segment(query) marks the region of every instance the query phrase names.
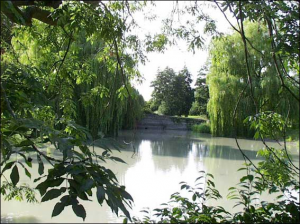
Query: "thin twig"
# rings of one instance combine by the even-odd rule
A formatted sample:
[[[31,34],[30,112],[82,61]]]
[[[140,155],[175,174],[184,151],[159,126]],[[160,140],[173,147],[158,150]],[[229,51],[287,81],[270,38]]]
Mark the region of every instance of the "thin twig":
[[[225,13],[221,8],[216,0],[214,0],[214,1],[219,9],[222,13],[227,21],[233,29],[237,32],[241,34],[241,31],[236,28],[229,20]],[[245,39],[249,44],[251,47],[252,48],[262,55],[263,58],[264,56],[264,54],[259,50],[255,47],[253,45],[250,40],[246,37],[245,38]]]

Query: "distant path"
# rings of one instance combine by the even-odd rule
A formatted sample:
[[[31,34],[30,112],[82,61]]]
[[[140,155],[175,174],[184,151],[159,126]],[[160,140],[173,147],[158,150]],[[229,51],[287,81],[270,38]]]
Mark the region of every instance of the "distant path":
[[[146,129],[167,130],[191,130],[192,125],[196,124],[200,124],[207,121],[200,119],[187,118],[179,117],[174,117],[162,115],[152,114],[146,114],[144,118],[138,122],[137,127],[137,129]]]

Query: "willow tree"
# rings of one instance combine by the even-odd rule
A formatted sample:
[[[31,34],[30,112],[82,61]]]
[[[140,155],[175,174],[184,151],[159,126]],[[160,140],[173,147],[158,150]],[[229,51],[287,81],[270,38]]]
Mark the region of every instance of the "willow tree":
[[[272,54],[266,54],[262,58],[260,52],[271,52],[267,28],[261,24],[247,22],[244,24],[245,34],[255,48],[248,49],[249,53],[248,59],[250,70],[256,75],[252,80],[252,88],[245,89],[248,84],[247,68],[245,65],[245,55],[243,50],[243,42],[238,33],[236,33],[213,40],[210,49],[210,55],[211,65],[208,80],[210,99],[208,103],[208,110],[210,117],[212,133],[221,136],[234,136],[234,129],[239,136],[253,136],[254,131],[250,131],[248,126],[243,123],[244,119],[249,116],[257,113],[255,105],[253,103],[253,98],[256,99],[257,108],[259,108],[258,112],[267,111],[273,111],[289,117],[291,122],[295,125],[299,123],[298,112],[299,114],[299,106],[296,101],[292,99],[286,94],[280,94],[281,84],[280,78],[274,76],[276,69],[272,62]],[[235,111],[236,119],[236,130],[232,122]],[[291,103],[291,113],[286,109],[289,102]],[[297,91],[295,86],[289,85],[296,93]],[[240,95],[243,91],[244,96],[240,99]],[[294,72],[291,68],[288,72]]]
[[[130,24],[126,22],[126,17],[130,16],[130,12],[140,8],[140,3],[116,2],[104,3],[100,1],[87,2],[69,1],[1,1],[1,23],[9,26],[6,38],[1,38],[1,178],[5,179],[1,186],[1,194],[8,199],[23,198],[29,201],[35,201],[34,193],[37,189],[42,197],[41,202],[60,198],[52,211],[52,216],[58,216],[66,206],[71,206],[75,214],[85,220],[86,212],[78,199],[87,200],[92,196],[92,189],[96,189],[97,200],[101,206],[105,201],[117,215],[121,211],[130,218],[127,210],[133,200],[124,187],[119,184],[113,172],[100,164],[99,160],[104,161],[108,159],[123,161],[107,153],[111,150],[105,146],[101,155],[90,150],[87,143],[93,139],[88,129],[96,136],[100,125],[103,132],[116,131],[135,104],[135,92],[130,84],[130,80],[138,75],[135,66],[141,55],[136,38],[125,34],[129,29]],[[32,177],[31,167],[34,160],[38,165],[38,174],[33,183],[33,188],[22,183],[19,172],[23,169],[28,177]],[[45,153],[45,145],[54,147],[62,155],[59,159]],[[45,171],[43,163],[50,163],[51,169]],[[129,46],[132,47],[131,54],[125,53]],[[110,113],[116,121],[107,119]],[[78,124],[80,119],[82,125]]]
[[[76,102],[76,108],[79,112],[75,120],[80,124],[88,128],[95,139],[98,135],[98,131],[105,135],[117,135],[118,130],[125,126],[128,127],[134,127],[138,119],[141,118],[143,102],[142,96],[131,86],[130,79],[134,77],[136,63],[130,55],[123,53],[121,56],[126,63],[125,70],[126,74],[125,81],[120,70],[115,63],[110,65],[106,63],[108,57],[117,61],[116,55],[109,49],[109,45],[103,41],[96,35],[92,36],[88,41],[85,38],[85,34],[81,34],[81,36],[73,45],[76,50],[71,52],[71,57],[74,55],[77,61],[81,61],[78,66],[73,68],[73,73],[78,75],[73,81],[74,85],[74,102]]]

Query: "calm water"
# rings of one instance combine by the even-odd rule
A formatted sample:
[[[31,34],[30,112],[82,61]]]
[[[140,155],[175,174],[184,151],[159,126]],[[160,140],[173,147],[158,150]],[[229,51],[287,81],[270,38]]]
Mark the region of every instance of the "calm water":
[[[243,158],[237,147],[234,139],[228,138],[214,138],[206,134],[198,134],[190,132],[174,131],[147,131],[139,131],[136,133],[129,131],[122,132],[117,140],[122,143],[127,143],[121,153],[113,149],[114,155],[123,159],[127,164],[118,163],[110,161],[105,165],[116,173],[120,183],[126,186],[126,190],[134,197],[134,207],[131,211],[132,215],[140,216],[139,211],[146,207],[153,208],[159,207],[160,204],[168,201],[171,194],[180,190],[179,182],[185,181],[192,185],[194,181],[199,175],[199,171],[203,170],[214,175],[216,187],[224,198],[226,198],[228,188],[235,185],[241,176],[245,174],[244,171],[237,172],[244,162]],[[4,201],[1,196],[1,222],[27,222],[32,223],[36,222],[59,223],[66,222],[70,223],[83,222],[73,212],[70,206],[66,208],[58,217],[51,218],[52,210],[57,201],[50,201],[39,204],[32,204],[24,202],[10,201]],[[82,202],[87,212],[86,223],[94,223],[122,222],[123,218],[118,217],[111,212],[110,208],[106,204],[101,208],[96,199],[91,202]],[[246,140],[239,140],[240,145],[246,155],[256,163],[260,161],[260,157],[256,157],[257,150],[264,147],[260,141]],[[298,146],[291,143],[288,147],[296,164],[299,164],[298,152]],[[218,204],[228,209],[232,208],[235,202],[224,199],[218,202]],[[30,183],[28,177],[24,175],[20,180]],[[268,200],[274,200],[269,196],[264,194],[263,199]],[[269,143],[270,146],[281,147],[276,143]],[[213,200],[210,204],[217,204]],[[96,148],[101,153],[102,149]],[[238,206],[235,211],[239,209]]]

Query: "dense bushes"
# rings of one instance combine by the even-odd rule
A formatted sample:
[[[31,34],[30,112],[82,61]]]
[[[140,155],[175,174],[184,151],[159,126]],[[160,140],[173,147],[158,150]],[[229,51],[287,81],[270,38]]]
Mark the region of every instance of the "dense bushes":
[[[192,127],[192,131],[202,133],[211,133],[210,130],[210,125],[207,123],[203,123],[199,125],[193,125]]]

